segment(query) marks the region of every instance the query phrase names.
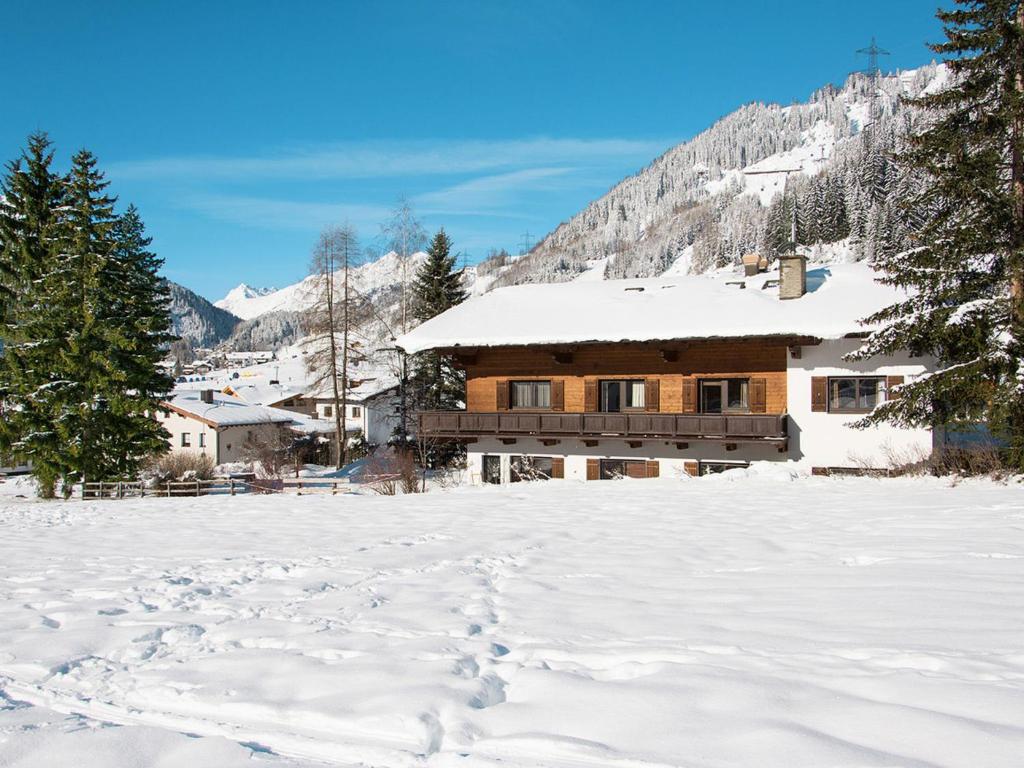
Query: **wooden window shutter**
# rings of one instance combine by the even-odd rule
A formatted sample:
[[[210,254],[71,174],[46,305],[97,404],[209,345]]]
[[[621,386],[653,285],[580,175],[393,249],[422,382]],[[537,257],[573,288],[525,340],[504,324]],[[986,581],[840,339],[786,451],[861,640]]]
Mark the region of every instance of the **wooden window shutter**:
[[[828,381],[827,377],[812,377],[811,382],[811,408],[812,412],[827,412],[827,385]]]
[[[498,380],[496,383],[496,409],[499,411],[505,411],[509,410],[509,380]]]
[[[699,463],[695,461],[684,461],[684,467],[686,474],[693,477],[697,477],[699,474]]]
[[[588,457],[586,465],[586,480],[598,480],[600,475],[600,466],[599,459],[589,459]]]
[[[564,458],[560,457],[554,457],[552,460],[552,466],[551,477],[554,479],[564,479]]]
[[[564,398],[564,380],[551,380],[550,403],[550,407],[552,411],[564,411],[565,407]]]
[[[697,379],[690,377],[685,377],[682,381],[682,394],[681,409],[683,413],[697,413]]]
[[[625,462],[626,477],[633,479],[644,479],[647,475],[647,462],[641,460],[639,461],[629,461]]]
[[[902,396],[900,392],[893,390],[904,383],[904,376],[886,376],[887,394],[887,400],[899,399]]]
[[[656,412],[660,411],[660,379],[645,379],[645,410]]]
[[[595,380],[585,380],[584,405],[584,412],[594,412],[598,411],[598,382]]]
[[[656,478],[660,476],[660,462],[653,459],[653,461],[646,461],[646,473],[648,478]]]
[[[766,413],[766,378],[752,378],[749,382],[749,405],[751,413]]]

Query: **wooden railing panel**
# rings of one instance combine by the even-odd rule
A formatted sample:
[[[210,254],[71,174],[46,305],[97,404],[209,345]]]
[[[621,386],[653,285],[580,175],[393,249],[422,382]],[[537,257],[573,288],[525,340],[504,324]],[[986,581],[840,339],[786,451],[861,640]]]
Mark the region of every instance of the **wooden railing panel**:
[[[503,412],[489,413],[460,412],[424,412],[417,415],[421,434],[458,438],[491,435],[554,437],[578,436],[583,437],[602,437],[692,439],[782,440],[787,436],[787,416],[783,414],[686,414],[600,413]]]

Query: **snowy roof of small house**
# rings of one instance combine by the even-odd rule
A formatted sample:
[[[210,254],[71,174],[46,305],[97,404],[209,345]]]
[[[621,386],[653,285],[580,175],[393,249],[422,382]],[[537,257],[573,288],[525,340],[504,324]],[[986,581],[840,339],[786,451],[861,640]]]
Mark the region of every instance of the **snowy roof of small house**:
[[[903,292],[875,281],[876,273],[865,263],[808,265],[806,296],[780,301],[778,287],[764,288],[766,281],[779,279],[777,270],[745,278],[732,273],[700,276],[526,285],[501,288],[471,299],[426,322],[399,338],[395,343],[410,354],[432,349],[609,342],[638,342],[772,336],[805,336],[823,339],[838,338],[872,329],[859,321],[906,296]]]
[[[202,402],[201,390],[180,390],[174,392],[164,403],[172,409],[187,416],[192,416],[215,426],[232,426],[274,423],[288,423],[294,421],[292,413],[273,408],[246,404],[237,398],[217,392],[213,392],[213,403]]]

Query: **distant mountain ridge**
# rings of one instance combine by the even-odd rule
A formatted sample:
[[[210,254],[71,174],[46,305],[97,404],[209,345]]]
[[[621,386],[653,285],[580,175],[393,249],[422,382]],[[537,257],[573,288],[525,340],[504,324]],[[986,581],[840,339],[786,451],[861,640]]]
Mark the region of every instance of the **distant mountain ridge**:
[[[208,300],[179,284],[168,281],[171,294],[171,306],[172,330],[174,334],[189,342],[193,347],[214,347],[229,337],[241,320],[232,313],[211,304]]]

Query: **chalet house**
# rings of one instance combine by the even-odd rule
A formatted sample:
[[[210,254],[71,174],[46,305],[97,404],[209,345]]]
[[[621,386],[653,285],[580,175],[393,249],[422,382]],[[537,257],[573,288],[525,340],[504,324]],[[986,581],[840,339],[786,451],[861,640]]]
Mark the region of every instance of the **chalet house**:
[[[758,460],[799,461],[818,469],[884,467],[892,457],[924,457],[931,451],[932,431],[884,426],[856,430],[851,424],[888,398],[899,397],[899,386],[933,369],[933,361],[908,355],[854,362],[845,360],[870,329],[859,321],[902,297],[895,289],[877,283],[866,264],[840,264],[808,269],[803,256],[780,259],[781,270],[742,276],[705,276],[518,286],[499,289],[470,300],[421,325],[397,341],[408,354],[433,349],[450,356],[467,372],[466,410],[418,414],[419,429],[423,437],[466,442],[471,471],[487,482],[506,482],[540,476],[594,480],[621,476],[642,477],[708,473]]]
[[[171,451],[205,454],[211,457],[215,464],[242,461],[245,454],[247,441],[260,437],[270,442],[277,431],[288,428],[294,420],[288,412],[277,409],[247,404],[235,397],[210,390],[180,391],[161,404],[158,420],[170,434]]]

